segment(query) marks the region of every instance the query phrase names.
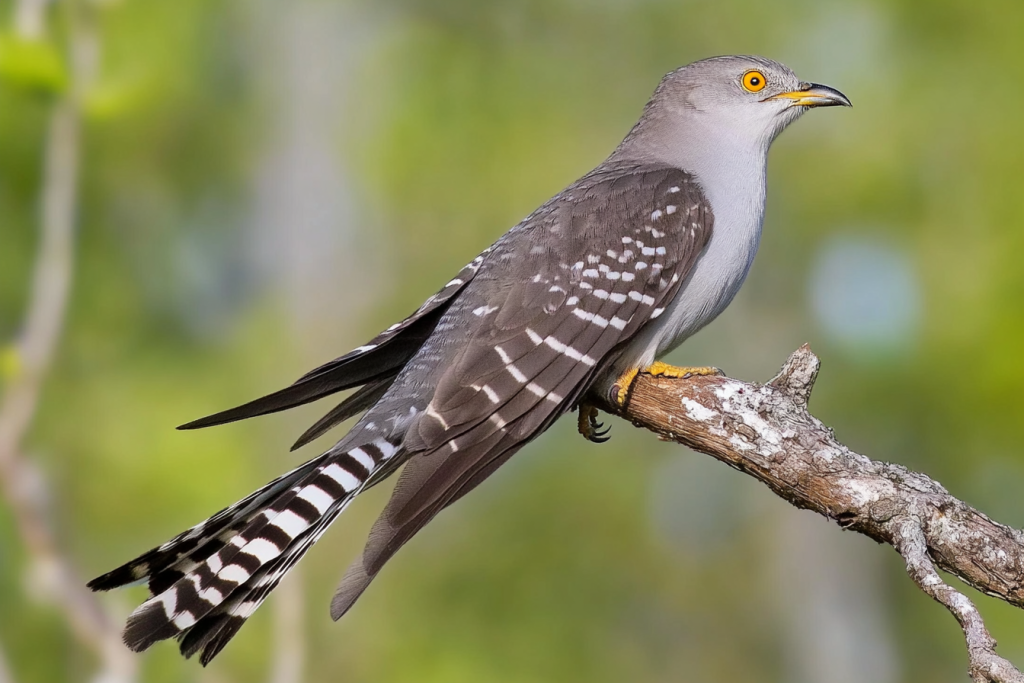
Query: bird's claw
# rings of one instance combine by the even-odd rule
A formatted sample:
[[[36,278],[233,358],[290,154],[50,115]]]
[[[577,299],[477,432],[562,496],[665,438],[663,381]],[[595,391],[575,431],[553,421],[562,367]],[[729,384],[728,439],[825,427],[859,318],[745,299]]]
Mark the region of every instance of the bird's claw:
[[[587,440],[596,443],[603,443],[609,440],[610,425],[606,427],[602,422],[599,422],[597,418],[599,413],[596,407],[588,403],[584,403],[579,406],[578,429],[579,433]]]

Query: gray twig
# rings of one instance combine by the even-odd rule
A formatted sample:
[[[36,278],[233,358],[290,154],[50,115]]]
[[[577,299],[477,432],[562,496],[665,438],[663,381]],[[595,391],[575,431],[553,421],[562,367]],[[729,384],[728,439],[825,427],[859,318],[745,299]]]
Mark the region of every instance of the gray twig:
[[[75,638],[95,652],[102,665],[100,681],[129,681],[135,678],[136,663],[120,642],[119,628],[86,587],[61,548],[49,519],[45,481],[33,462],[25,456],[23,442],[37,409],[42,383],[52,363],[63,325],[72,275],[80,136],[80,98],[95,63],[96,35],[82,22],[75,2],[68,6],[71,78],[70,88],[54,102],[46,143],[41,199],[41,236],[24,326],[16,345],[17,370],[8,382],[0,403],[0,488],[31,562],[30,572],[40,595],[46,595],[61,610]],[[30,39],[42,34],[44,1],[27,0],[17,6],[18,28]]]
[[[995,653],[996,641],[989,633],[977,608],[965,595],[951,587],[942,580],[928,554],[927,544],[919,519],[903,519],[896,527],[900,529],[895,548],[906,560],[908,574],[919,588],[949,610],[960,624],[964,632],[968,650],[970,666],[969,672],[973,680],[1010,683],[1024,683],[1024,676],[1009,662]]]
[[[898,465],[871,460],[838,442],[831,430],[807,412],[807,402],[821,363],[806,344],[791,355],[778,375],[763,386],[722,377],[696,377],[684,380],[639,375],[625,407],[614,406],[598,395],[592,398],[608,411],[671,440],[712,456],[756,478],[796,507],[812,510],[850,529],[892,546],[903,557],[914,583],[953,614],[966,634],[970,676],[978,683],[1024,683],[1024,676],[1009,662],[995,654],[995,643],[976,608],[968,598],[942,581],[936,566],[983,592],[1024,608],[1024,533],[995,521],[948,493],[937,481]]]

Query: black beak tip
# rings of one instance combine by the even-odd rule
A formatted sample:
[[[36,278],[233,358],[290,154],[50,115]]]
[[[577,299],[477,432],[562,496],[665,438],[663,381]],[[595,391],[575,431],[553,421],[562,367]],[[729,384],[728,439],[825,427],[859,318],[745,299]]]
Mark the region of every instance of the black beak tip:
[[[830,86],[814,83],[810,83],[806,89],[811,90],[829,99],[829,103],[823,103],[823,106],[836,106],[853,107],[852,103],[847,96],[840,91]]]

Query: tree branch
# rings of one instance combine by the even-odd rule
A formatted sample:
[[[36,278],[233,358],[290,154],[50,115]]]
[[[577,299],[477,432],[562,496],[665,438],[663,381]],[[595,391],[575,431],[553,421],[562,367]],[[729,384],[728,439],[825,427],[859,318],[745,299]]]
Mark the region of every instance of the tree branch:
[[[925,593],[947,608],[959,622],[966,638],[971,678],[976,682],[1024,683],[1024,676],[1011,663],[995,654],[995,644],[973,602],[940,579],[936,566],[981,591],[1024,608],[1024,532],[998,523],[948,493],[937,481],[899,465],[876,461],[854,452],[836,440],[831,430],[808,412],[807,403],[821,363],[806,344],[791,355],[778,375],[763,386],[723,377],[694,377],[685,380],[639,375],[623,408],[602,397],[591,398],[608,412],[721,461],[756,478],[794,506],[815,511],[849,529],[891,546],[904,558],[910,578]]]

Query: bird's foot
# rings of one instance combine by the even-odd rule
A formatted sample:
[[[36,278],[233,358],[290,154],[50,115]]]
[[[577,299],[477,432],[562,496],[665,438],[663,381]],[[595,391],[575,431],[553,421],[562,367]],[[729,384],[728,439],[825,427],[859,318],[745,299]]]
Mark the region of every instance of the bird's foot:
[[[725,376],[725,374],[721,369],[711,366],[674,366],[660,361],[656,361],[642,372],[654,376],[685,379],[695,376]]]
[[[596,443],[603,443],[609,440],[609,435],[610,427],[604,427],[603,423],[599,422],[597,418],[599,414],[598,410],[594,405],[585,402],[580,404],[579,408],[578,425],[578,431],[586,440]]]
[[[619,406],[624,406],[630,393],[631,386],[640,372],[654,376],[684,379],[697,376],[725,376],[724,372],[718,368],[710,366],[674,366],[660,361],[656,361],[649,366],[641,370],[636,368],[628,370],[618,377],[612,386],[611,397]]]

